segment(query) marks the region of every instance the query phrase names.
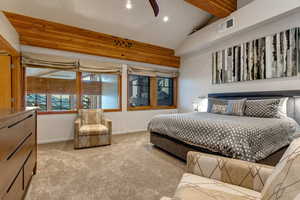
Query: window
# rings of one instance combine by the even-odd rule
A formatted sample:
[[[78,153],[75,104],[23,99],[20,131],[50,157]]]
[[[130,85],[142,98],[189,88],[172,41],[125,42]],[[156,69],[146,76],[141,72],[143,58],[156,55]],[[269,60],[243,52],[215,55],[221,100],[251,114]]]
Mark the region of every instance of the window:
[[[56,111],[67,111],[72,110],[72,108],[74,104],[74,101],[72,104],[72,99],[75,98],[71,95],[57,95],[53,94],[55,95],[51,95],[51,103],[52,107],[51,110]]]
[[[26,93],[27,91],[26,102],[27,106],[40,106],[40,112],[63,111],[72,111],[76,110],[76,72],[70,71],[66,71],[54,69],[42,68],[26,68]]]
[[[40,112],[49,113],[55,113],[59,112],[63,113],[68,112],[74,112],[79,108],[90,109],[101,108],[110,111],[119,111],[121,108],[120,98],[121,100],[121,90],[120,85],[121,77],[117,74],[104,74],[85,72],[68,71],[49,68],[44,68],[26,67],[26,106],[40,106]],[[78,98],[80,102],[77,102]]]
[[[88,73],[84,72],[83,74],[82,72],[82,104],[83,108],[88,109],[94,109],[98,108],[107,109],[119,109],[120,107],[120,99],[119,90],[122,88],[119,88],[119,82],[120,80],[119,75],[111,74],[106,74]]]
[[[174,108],[176,107],[175,98],[175,92],[176,88],[174,86],[174,82],[175,78],[155,77],[144,76],[138,75],[131,75],[131,73],[128,77],[128,109],[131,110],[155,109]]]
[[[173,86],[173,79],[171,78],[157,78],[157,105],[160,106],[172,106],[173,104],[174,89]]]
[[[150,104],[150,78],[146,76],[130,75],[129,76],[129,103],[130,107],[145,106],[149,106]]]
[[[40,107],[41,111],[47,111],[47,98],[46,94],[27,94],[26,100],[27,98],[27,104],[25,104],[29,107],[36,107],[36,106]]]

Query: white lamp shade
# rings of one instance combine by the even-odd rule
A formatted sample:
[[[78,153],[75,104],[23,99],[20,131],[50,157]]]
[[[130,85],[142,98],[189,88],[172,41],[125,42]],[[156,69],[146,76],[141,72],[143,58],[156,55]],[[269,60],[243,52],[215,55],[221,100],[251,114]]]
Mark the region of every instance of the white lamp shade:
[[[195,99],[194,98],[193,105],[193,110],[197,112],[207,112],[208,102],[208,98],[206,97],[199,97]]]

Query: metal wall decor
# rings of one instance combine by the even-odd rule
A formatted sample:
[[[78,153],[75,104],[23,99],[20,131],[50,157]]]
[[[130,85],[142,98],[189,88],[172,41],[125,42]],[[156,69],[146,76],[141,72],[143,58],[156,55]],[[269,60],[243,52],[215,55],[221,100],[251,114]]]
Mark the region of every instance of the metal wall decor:
[[[293,28],[282,32],[238,45],[213,53],[212,58],[212,83],[217,84],[266,79],[297,76],[300,71],[300,28]]]
[[[133,46],[133,42],[127,39],[114,39],[113,41],[113,45],[116,46],[126,48],[131,48]]]

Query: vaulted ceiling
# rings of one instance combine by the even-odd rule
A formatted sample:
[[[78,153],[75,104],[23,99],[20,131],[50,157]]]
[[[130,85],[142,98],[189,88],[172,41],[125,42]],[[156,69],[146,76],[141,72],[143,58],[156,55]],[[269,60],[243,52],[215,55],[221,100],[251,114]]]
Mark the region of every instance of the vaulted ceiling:
[[[126,9],[127,0],[53,0],[49,1],[45,0],[0,0],[0,8],[3,10],[52,21],[113,35],[170,48],[175,48],[184,40],[194,27],[200,24],[205,24],[211,15],[189,4],[183,0],[158,0],[160,7],[160,14],[158,18],[155,18],[148,0],[131,0],[133,6],[131,10]],[[170,17],[167,23],[163,21],[164,16]]]

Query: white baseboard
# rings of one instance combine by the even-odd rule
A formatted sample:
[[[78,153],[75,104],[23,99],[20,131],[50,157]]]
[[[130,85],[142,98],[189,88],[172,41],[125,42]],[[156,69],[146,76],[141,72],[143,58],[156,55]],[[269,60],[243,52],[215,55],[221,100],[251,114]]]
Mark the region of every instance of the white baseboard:
[[[61,142],[73,140],[73,138],[58,138],[56,139],[42,140],[39,141],[38,139],[38,144],[46,144],[50,143]]]
[[[72,138],[59,138],[44,140],[38,140],[38,144],[46,144],[50,143],[63,142],[73,140],[73,136]],[[114,135],[119,135],[131,133],[144,132],[148,130],[142,129],[136,129],[138,130],[124,131],[118,131],[111,133]]]
[[[111,133],[114,135],[118,135],[131,133],[144,132],[148,130],[145,129],[137,129],[137,130],[123,131],[118,131]]]

